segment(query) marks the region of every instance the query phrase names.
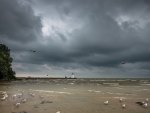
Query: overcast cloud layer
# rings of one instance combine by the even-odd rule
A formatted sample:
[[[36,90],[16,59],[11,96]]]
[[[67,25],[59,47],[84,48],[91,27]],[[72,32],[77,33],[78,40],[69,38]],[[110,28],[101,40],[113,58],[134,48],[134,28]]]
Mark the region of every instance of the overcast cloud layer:
[[[62,76],[69,75],[73,72],[79,77],[150,77],[150,6],[150,0],[0,0],[0,43],[6,44],[10,49],[14,60],[13,67],[17,74],[17,76],[44,76],[48,74],[50,76]],[[37,52],[33,52],[34,49]]]

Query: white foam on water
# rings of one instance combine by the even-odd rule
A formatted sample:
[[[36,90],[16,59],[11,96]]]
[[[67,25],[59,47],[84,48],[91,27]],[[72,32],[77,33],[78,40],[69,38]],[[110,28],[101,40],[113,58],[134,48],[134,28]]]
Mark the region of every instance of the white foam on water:
[[[150,89],[140,89],[138,90],[134,90],[137,91],[150,91]]]
[[[103,83],[103,85],[115,86],[119,86],[119,83]]]
[[[75,83],[69,83],[67,84],[73,85]]]
[[[121,93],[117,93],[107,92],[105,93],[109,94],[122,95],[137,95],[135,94],[131,94]]]
[[[102,92],[100,91],[93,91],[97,93]]]
[[[66,94],[73,94],[69,92],[61,92],[55,91],[43,90],[34,90],[30,89],[30,90],[40,92],[53,93]]]
[[[93,90],[88,90],[88,92],[93,92]]]
[[[125,88],[118,87],[114,87],[117,89],[123,89]]]
[[[90,92],[101,93],[101,91],[97,90],[88,90],[88,92]]]
[[[139,84],[142,85],[150,86],[150,84]]]
[[[107,81],[105,80],[89,80],[94,82],[103,81]]]

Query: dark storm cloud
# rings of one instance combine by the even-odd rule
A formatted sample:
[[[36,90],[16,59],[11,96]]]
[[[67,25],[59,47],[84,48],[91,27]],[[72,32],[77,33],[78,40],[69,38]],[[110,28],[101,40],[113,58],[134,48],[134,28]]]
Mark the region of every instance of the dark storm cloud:
[[[12,1],[4,0],[0,0],[0,11],[1,15],[0,22],[0,39],[14,50],[12,54],[14,58],[14,65],[19,63],[19,66],[13,66],[20,71],[24,71],[28,72],[41,71],[45,69],[42,67],[40,70],[40,66],[45,66],[52,67],[57,67],[65,69],[76,69],[80,70],[80,73],[84,73],[79,69],[85,69],[84,71],[88,71],[86,69],[89,69],[98,76],[100,74],[105,75],[109,69],[110,76],[112,73],[119,74],[125,73],[125,75],[130,75],[131,73],[135,75],[141,74],[147,76],[150,72],[148,66],[148,62],[150,62],[150,46],[149,48],[150,40],[149,38],[150,34],[150,20],[149,22],[150,14],[149,15],[150,8],[150,4],[149,0],[79,0],[29,0],[27,1],[21,0],[21,2],[16,0]],[[133,72],[130,73],[129,69],[133,69]],[[120,64],[123,60],[126,64]],[[36,50],[36,52],[32,52],[31,50]],[[25,69],[22,67],[27,66]],[[21,43],[27,43],[24,45]]]
[[[35,35],[42,30],[41,29],[42,26],[40,22],[40,17],[34,15],[33,11],[30,6],[24,5],[20,3],[16,0],[11,1],[9,0],[0,0],[0,32],[0,36],[1,40],[5,42],[9,41],[16,42],[21,42],[25,43],[30,42],[37,39],[38,36]]]

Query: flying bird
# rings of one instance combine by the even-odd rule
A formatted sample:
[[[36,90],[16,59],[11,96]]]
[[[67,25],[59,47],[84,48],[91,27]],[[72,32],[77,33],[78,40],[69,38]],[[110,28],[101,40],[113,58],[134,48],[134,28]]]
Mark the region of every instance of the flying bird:
[[[35,50],[29,50],[34,53],[37,51]]]
[[[126,64],[126,62],[125,61],[121,61],[121,64]]]

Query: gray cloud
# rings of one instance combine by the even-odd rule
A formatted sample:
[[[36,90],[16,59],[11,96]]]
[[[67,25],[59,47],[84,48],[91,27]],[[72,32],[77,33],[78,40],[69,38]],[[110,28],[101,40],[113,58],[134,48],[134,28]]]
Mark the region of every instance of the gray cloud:
[[[144,77],[149,77],[150,70],[148,68],[150,60],[150,50],[149,46],[150,42],[149,35],[150,23],[149,18],[150,2],[147,0],[108,0],[55,0],[31,0],[18,2],[17,0],[12,1],[0,0],[1,4],[0,9],[1,14],[0,23],[0,39],[9,46],[13,50],[12,54],[14,58],[14,67],[19,73],[23,72],[34,73],[40,73],[43,69],[43,72],[50,73],[56,75],[58,70],[61,69],[62,75],[64,75],[68,72],[75,71],[86,76],[91,76],[89,75],[97,76],[128,77],[131,75],[139,77],[140,75]],[[48,71],[48,68],[44,69],[45,64],[49,68],[53,67],[53,70]],[[36,50],[35,54],[29,50]],[[126,62],[126,64],[121,64],[122,60]],[[23,68],[24,66],[28,66],[28,68]],[[16,65],[20,65],[19,69]]]
[[[0,25],[0,37],[2,41],[6,42],[10,41],[15,43],[16,42],[20,43],[20,42],[24,43],[28,43],[32,41],[37,40],[38,36],[38,32],[41,32],[41,28],[42,26],[40,22],[40,17],[36,16],[34,16],[34,13],[31,7],[26,5],[24,5],[20,3],[16,0],[12,1],[6,0],[0,0]]]

